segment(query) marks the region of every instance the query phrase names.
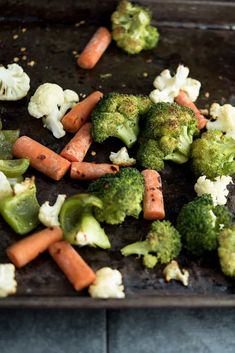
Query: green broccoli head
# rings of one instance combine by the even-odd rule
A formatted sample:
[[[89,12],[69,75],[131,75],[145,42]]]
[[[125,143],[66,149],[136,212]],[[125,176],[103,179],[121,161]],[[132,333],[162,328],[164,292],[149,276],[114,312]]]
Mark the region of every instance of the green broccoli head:
[[[223,273],[228,276],[233,277],[235,277],[235,225],[233,225],[229,228],[225,228],[220,234],[218,238],[219,245],[218,249],[218,253],[221,267]]]
[[[95,215],[100,222],[105,222],[111,224],[119,224],[123,222],[126,216],[131,216],[138,218],[139,214],[142,210],[141,203],[143,199],[144,189],[144,179],[141,173],[134,168],[122,168],[117,174],[108,174],[91,183],[88,190],[103,201],[103,208],[96,208]]]
[[[149,10],[138,5],[134,5],[129,2],[124,0],[119,3],[116,11],[112,14],[111,18],[112,24],[112,38],[116,41],[117,45],[125,51],[130,54],[137,54],[143,50],[147,50],[152,49],[156,46],[159,39],[159,34],[156,27],[150,25],[152,15]]]
[[[167,103],[159,103],[152,105],[148,112],[145,121],[145,125],[142,132],[142,138],[137,155],[137,159],[143,167],[155,169],[159,171],[164,168],[164,160],[170,160],[179,164],[186,163],[190,155],[190,150],[194,135],[198,133],[197,122],[194,112],[189,108],[180,106],[174,103],[173,104]]]
[[[137,242],[126,246],[121,251],[124,256],[128,256],[134,254],[139,255],[143,255],[143,262],[146,267],[152,268],[158,263],[164,264],[169,262],[173,259],[179,255],[181,248],[181,241],[179,232],[173,227],[169,221],[153,221],[150,230],[147,235],[146,240]]]
[[[164,167],[164,154],[159,145],[159,142],[155,140],[151,139],[141,139],[137,154],[137,159],[140,165],[146,168],[150,169],[154,169],[159,171],[163,169]]]
[[[192,167],[194,172],[197,176],[202,175],[206,175],[208,178],[213,179],[218,176],[227,175],[233,175],[235,172],[235,142],[232,138],[225,135],[220,131],[216,130],[212,130],[206,132],[202,134],[201,138],[195,140],[192,145],[191,151],[192,163]]]
[[[214,206],[211,195],[205,194],[203,196],[195,198],[195,199],[182,207],[177,219],[177,228],[182,236],[183,243],[187,251],[191,254],[196,256],[200,256],[207,251],[211,251],[216,249],[218,244],[218,236],[222,227],[226,227],[230,225],[232,221],[232,215],[226,206]]]
[[[98,246],[98,247],[106,249],[111,247],[109,240],[103,229],[97,221],[93,215],[93,208],[96,207],[102,209],[103,205],[101,200],[94,195],[84,194],[78,194],[66,199],[61,209],[59,217],[60,217],[60,223],[63,230],[65,239],[72,244],[82,246],[88,245],[94,247]]]
[[[95,141],[100,143],[111,137],[116,137],[123,141],[127,147],[131,147],[136,142],[139,131],[139,118],[151,107],[151,102],[148,97],[144,97],[117,93],[109,93],[102,98],[92,113],[92,134]]]

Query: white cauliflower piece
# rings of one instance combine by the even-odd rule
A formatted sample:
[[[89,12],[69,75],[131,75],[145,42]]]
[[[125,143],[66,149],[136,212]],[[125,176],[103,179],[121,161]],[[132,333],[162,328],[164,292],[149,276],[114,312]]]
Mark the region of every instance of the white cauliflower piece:
[[[11,294],[15,294],[16,292],[17,287],[17,283],[15,279],[15,267],[14,265],[9,263],[10,264],[0,264],[0,297],[6,297]]]
[[[217,103],[213,103],[210,108],[210,115],[215,119],[217,120],[213,121],[208,121],[206,126],[208,130],[219,130],[225,133],[226,133],[226,135],[235,139],[235,107],[229,104],[224,104],[226,105],[221,106]]]
[[[182,283],[184,286],[188,286],[189,280],[189,273],[187,270],[183,269],[181,271],[177,262],[178,261],[173,260],[164,268],[163,272],[165,279],[168,282],[172,280],[172,279],[175,280],[182,282]]]
[[[13,191],[11,187],[10,183],[5,175],[5,174],[0,171],[0,199],[2,199],[13,194]]]
[[[177,69],[176,73],[173,77],[168,69],[162,71],[160,75],[155,78],[153,84],[156,89],[150,93],[150,98],[154,103],[165,102],[173,103],[175,98],[179,95],[180,90],[184,90],[188,95],[190,99],[194,102],[197,98],[199,94],[201,83],[194,79],[188,77],[189,73],[189,68],[182,65],[179,65]]]
[[[108,267],[105,267],[100,269],[96,272],[96,279],[94,283],[89,287],[89,294],[94,298],[101,298],[105,299],[110,298],[125,298],[124,287],[122,283],[122,277],[121,273],[117,270],[114,270]]]
[[[0,101],[14,101],[19,100],[26,96],[30,88],[30,80],[29,76],[25,73],[22,67],[17,64],[13,63],[15,64],[11,64],[7,65],[7,68],[3,67],[4,66],[0,67]]]
[[[13,190],[15,195],[22,193],[26,191],[32,187],[34,187],[35,183],[35,177],[31,177],[33,178],[25,178],[25,180],[20,183],[15,183],[13,186]]]
[[[196,192],[198,196],[202,196],[204,194],[210,194],[212,198],[214,206],[215,205],[225,205],[227,202],[227,197],[229,193],[227,186],[231,183],[233,183],[232,178],[229,176],[220,176],[216,177],[214,181],[210,181],[212,180],[206,178],[206,176],[203,176],[199,177],[194,187],[195,191]]]
[[[191,78],[187,78],[185,82],[181,87],[181,90],[185,91],[188,95],[191,101],[194,102],[196,101],[199,95],[200,90],[201,86],[201,85],[200,81]]]
[[[115,153],[116,152],[111,152],[109,158],[111,161],[113,163],[120,166],[131,166],[135,164],[136,164],[136,159],[132,158],[130,158],[126,147],[122,147],[119,151]]]
[[[62,206],[65,200],[66,196],[61,194],[59,195],[58,195],[57,199],[53,206],[50,206],[48,201],[42,204],[39,210],[39,219],[43,225],[44,224],[47,227],[59,226],[60,224],[59,219],[58,217]]]
[[[65,134],[61,120],[65,114],[67,110],[71,108],[78,102],[79,98],[76,92],[69,90],[64,91],[59,85],[50,83],[46,83],[39,86],[30,100],[28,107],[29,114],[36,118],[43,118],[44,127],[45,127],[52,131],[54,137],[59,138],[63,137]]]

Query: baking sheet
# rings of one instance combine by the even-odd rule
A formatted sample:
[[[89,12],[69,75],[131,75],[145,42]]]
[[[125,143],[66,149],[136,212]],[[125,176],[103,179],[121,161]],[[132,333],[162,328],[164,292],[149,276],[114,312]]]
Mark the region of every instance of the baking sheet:
[[[28,7],[27,17],[21,17],[19,12],[13,21],[15,9],[9,14],[9,4],[5,7],[7,16],[0,12],[0,37],[1,64],[9,64],[15,56],[20,58],[19,64],[23,66],[31,79],[31,87],[28,97],[18,102],[0,103],[0,114],[5,129],[20,128],[21,132],[39,141],[59,153],[72,135],[68,135],[60,140],[55,139],[50,132],[42,127],[42,122],[30,116],[27,112],[27,105],[29,98],[41,83],[50,82],[55,83],[83,94],[87,94],[98,89],[105,93],[116,91],[137,94],[148,94],[152,88],[152,82],[155,76],[165,68],[175,69],[180,62],[190,67],[190,76],[198,79],[203,83],[198,106],[204,108],[214,101],[235,104],[235,72],[234,68],[235,50],[235,32],[226,28],[226,23],[220,21],[221,29],[207,29],[193,22],[184,29],[183,22],[176,24],[169,15],[168,21],[161,17],[159,27],[161,38],[159,45],[154,51],[145,52],[137,56],[128,56],[112,44],[98,65],[91,71],[86,71],[77,67],[73,51],[80,52],[98,25],[106,24],[107,12],[115,8],[115,2],[104,2],[104,9],[101,4],[100,11],[106,14],[103,20],[97,15],[84,11],[84,2],[82,6],[84,16],[83,20],[72,17],[72,8],[65,10],[63,23],[59,20],[61,13],[49,16],[47,7],[41,9],[40,16],[33,15],[34,7],[21,1],[18,6],[22,5],[21,11]],[[120,226],[104,226],[112,244],[112,249],[108,251],[86,248],[78,250],[84,258],[95,270],[106,265],[119,269],[123,275],[127,298],[123,300],[97,301],[88,298],[86,291],[79,293],[75,292],[46,252],[33,262],[17,272],[18,290],[16,296],[0,301],[0,306],[67,307],[93,307],[170,306],[229,306],[235,304],[235,288],[234,281],[225,277],[221,272],[216,254],[212,254],[208,259],[194,261],[182,254],[179,259],[180,264],[190,271],[190,284],[187,289],[179,283],[173,282],[166,284],[162,277],[162,265],[152,270],[144,269],[141,261],[134,257],[122,257],[119,250],[125,245],[144,237],[150,224],[140,218],[138,221],[128,217]],[[188,164],[182,166],[168,164],[162,174],[167,219],[174,223],[181,206],[195,196],[193,189],[195,179]],[[47,200],[53,202],[59,193],[70,195],[86,190],[88,183],[71,180],[68,175],[60,182],[53,181],[34,170],[30,169],[27,174],[36,176],[39,202]],[[117,151],[121,146],[120,141],[110,140],[101,145],[93,144],[87,154],[85,161],[108,162],[109,151]],[[5,248],[20,238],[1,220],[0,225],[0,262],[6,262]],[[235,188],[231,187],[228,205],[235,212]],[[207,7],[208,23],[214,24],[214,18]],[[157,2],[153,5],[154,17],[158,19]],[[36,62],[34,66],[27,65],[32,60]],[[91,156],[91,151],[96,151],[96,157]],[[26,48],[26,52],[21,52],[21,48]],[[187,6],[182,2],[181,9]]]

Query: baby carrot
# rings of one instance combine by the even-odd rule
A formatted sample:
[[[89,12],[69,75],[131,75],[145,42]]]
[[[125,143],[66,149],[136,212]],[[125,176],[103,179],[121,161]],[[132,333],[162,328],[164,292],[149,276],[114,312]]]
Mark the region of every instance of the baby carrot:
[[[103,96],[103,93],[99,91],[95,91],[88,96],[82,101],[77,104],[63,117],[62,122],[63,126],[66,131],[74,133],[78,131],[84,123],[85,124],[89,119],[92,111],[96,105]]]
[[[22,136],[17,139],[13,146],[12,151],[13,155],[18,158],[28,158],[30,161],[30,165],[41,172],[55,180],[60,180],[68,170],[70,166],[70,162],[59,155],[53,151],[34,140],[26,136]]]
[[[198,120],[198,128],[201,129],[205,127],[207,122],[207,119],[204,117],[196,106],[190,99],[186,92],[182,90],[181,89],[179,94],[175,99],[176,103],[180,105],[185,106],[192,109],[195,113]]]
[[[98,163],[77,162],[72,162],[71,167],[71,172],[70,174],[71,178],[75,179],[84,180],[94,180],[99,178],[103,175],[111,173],[115,173],[119,171],[119,167],[118,165],[103,163],[96,164]]]
[[[15,266],[19,268],[24,266],[37,257],[41,253],[48,249],[49,246],[55,242],[57,242],[63,238],[63,233],[61,227],[53,227],[51,228],[47,228],[43,230],[26,237],[7,248],[6,252],[9,258]]]
[[[64,273],[73,286],[77,291],[81,290],[87,287],[94,282],[96,277],[93,271],[86,263],[69,243],[65,241],[60,241],[53,244],[49,247],[49,252],[51,256],[52,256],[54,260]]]
[[[97,63],[111,42],[112,38],[111,34],[110,33],[107,28],[104,27],[100,27],[95,33],[90,40],[86,46],[83,50],[77,61],[78,65],[82,68],[85,69],[92,69]]]
[[[70,161],[75,162],[82,162],[92,142],[91,129],[92,124],[90,123],[86,123],[86,124],[81,127],[81,128],[64,148],[60,154],[63,157]]]
[[[144,177],[145,183],[145,188],[143,206],[144,219],[151,220],[163,219],[165,216],[164,203],[163,198],[161,178],[158,172],[154,170],[147,169],[141,172]]]

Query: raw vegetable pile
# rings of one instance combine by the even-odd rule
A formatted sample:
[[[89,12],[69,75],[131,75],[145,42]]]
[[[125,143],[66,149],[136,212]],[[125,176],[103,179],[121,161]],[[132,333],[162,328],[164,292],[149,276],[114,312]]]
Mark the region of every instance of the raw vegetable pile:
[[[139,241],[127,245],[119,250],[123,256],[140,257],[144,267],[151,269],[160,264],[166,265],[163,274],[166,280],[180,280],[186,287],[190,281],[189,271],[180,269],[176,260],[181,251],[192,257],[206,257],[209,252],[217,252],[223,273],[231,277],[235,277],[235,250],[233,216],[226,206],[228,191],[227,186],[233,182],[231,177],[235,172],[235,135],[234,128],[235,108],[228,104],[221,106],[215,102],[208,112],[200,111],[195,104],[200,92],[201,83],[189,77],[189,69],[181,64],[174,73],[164,69],[154,80],[154,90],[138,96],[130,94],[93,92],[80,103],[77,92],[47,82],[40,85],[30,99],[27,112],[34,118],[41,119],[43,126],[51,131],[55,138],[60,139],[68,132],[74,133],[74,137],[58,154],[28,136],[20,136],[20,130],[4,130],[4,126],[0,126],[0,213],[3,221],[23,238],[5,249],[12,264],[0,264],[0,297],[15,293],[17,284],[14,278],[15,267],[21,268],[47,250],[77,291],[89,287],[90,296],[97,298],[121,298],[125,296],[121,272],[106,266],[95,273],[79,254],[79,247],[87,246],[110,250],[112,245],[103,227],[107,224],[118,225],[123,223],[126,217],[143,218],[149,222],[148,230]],[[97,63],[113,38],[119,47],[131,55],[154,48],[157,44],[159,37],[157,29],[151,26],[151,13],[146,9],[123,0],[112,15],[112,33],[105,27],[99,28],[78,58],[78,65],[85,69],[92,69]],[[174,225],[165,219],[164,196],[161,179],[161,171],[169,164],[186,164],[195,174],[195,199],[183,206]],[[47,200],[40,206],[36,194],[37,181],[34,176],[24,179],[23,175],[30,166],[57,182],[69,171],[71,179],[89,181],[87,192],[69,196],[60,194],[53,206]],[[26,96],[30,87],[30,78],[18,64],[11,64],[6,68],[0,66],[0,100],[18,100]],[[119,139],[124,146],[118,151],[110,151],[110,163],[92,163],[83,161],[93,141],[100,144],[107,140]],[[129,156],[134,150],[128,151],[133,145],[136,149],[136,155]],[[35,229],[41,223],[45,228]]]

